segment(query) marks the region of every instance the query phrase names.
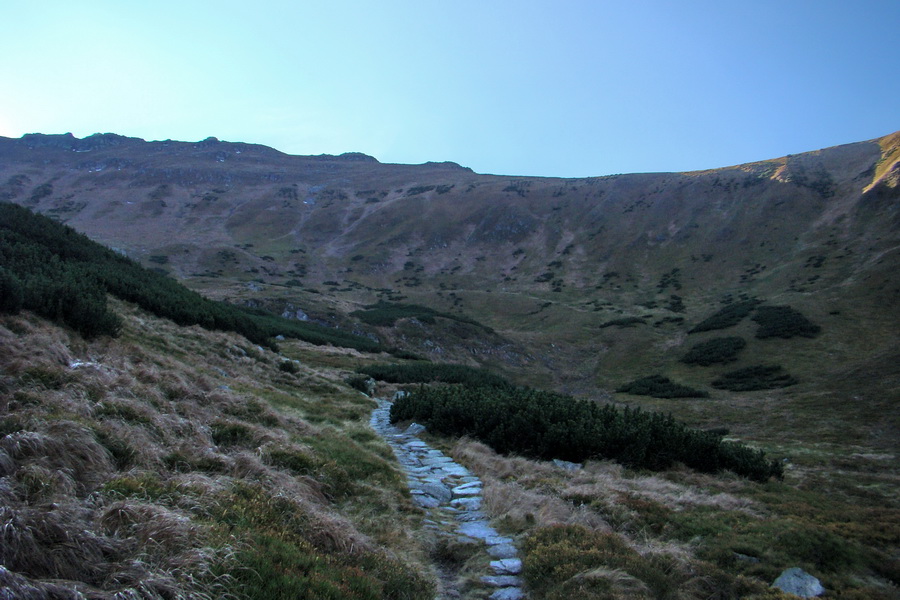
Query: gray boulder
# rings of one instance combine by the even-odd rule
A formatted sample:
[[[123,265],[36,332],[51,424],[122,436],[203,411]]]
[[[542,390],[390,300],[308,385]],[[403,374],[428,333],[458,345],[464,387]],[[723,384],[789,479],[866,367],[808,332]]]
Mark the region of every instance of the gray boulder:
[[[786,593],[792,594],[804,598],[810,598],[817,597],[823,594],[825,590],[818,579],[799,568],[795,567],[787,569],[781,573],[779,577],[773,582],[772,587],[776,588]]]
[[[426,430],[425,426],[417,423],[411,423],[405,431],[406,434],[411,435],[418,435]]]
[[[581,464],[563,460],[559,459],[553,459],[552,462],[554,465],[568,471],[574,471],[578,470],[582,468]]]

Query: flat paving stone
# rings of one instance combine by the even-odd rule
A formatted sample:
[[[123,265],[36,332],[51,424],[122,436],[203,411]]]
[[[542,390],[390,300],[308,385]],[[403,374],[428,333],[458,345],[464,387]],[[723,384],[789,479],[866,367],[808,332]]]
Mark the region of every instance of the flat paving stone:
[[[490,599],[493,600],[520,600],[525,597],[525,595],[521,588],[515,587],[506,587],[498,590],[491,594]]]
[[[460,533],[468,536],[484,540],[485,539],[498,536],[498,532],[484,521],[475,521],[477,522],[463,523],[459,528]]]
[[[481,576],[481,582],[492,587],[514,587],[521,586],[522,582],[520,577],[511,575],[501,575],[503,576],[494,575],[492,576]]]
[[[469,497],[465,498],[458,498],[451,500],[451,506],[459,508],[468,511],[475,511],[480,509],[482,501],[481,497]]]
[[[496,544],[488,548],[488,554],[497,559],[504,559],[515,558],[517,555],[517,549],[511,544]]]
[[[521,559],[515,558],[509,558],[507,559],[502,559],[490,562],[490,566],[498,575],[516,575],[520,573],[522,568],[522,563]]]
[[[425,495],[413,496],[413,501],[421,507],[426,509],[439,507],[440,503],[437,499],[431,496]]]

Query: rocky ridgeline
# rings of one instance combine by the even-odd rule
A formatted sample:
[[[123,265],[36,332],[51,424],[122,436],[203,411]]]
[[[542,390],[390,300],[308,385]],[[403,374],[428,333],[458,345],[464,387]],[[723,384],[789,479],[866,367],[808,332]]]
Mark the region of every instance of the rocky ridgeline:
[[[410,491],[416,504],[429,512],[424,525],[453,543],[481,544],[489,557],[489,572],[482,575],[479,580],[483,587],[494,590],[489,597],[495,600],[518,600],[525,597],[519,575],[522,565],[512,539],[501,535],[490,525],[487,516],[481,511],[482,497],[482,482],[468,470],[438,450],[431,448],[416,436],[425,429],[415,424],[403,431],[391,424],[389,419],[390,401],[378,400],[378,407],[372,414],[371,425],[390,445],[407,474]],[[462,595],[460,584],[454,574],[443,572],[441,576],[441,598],[453,598]]]

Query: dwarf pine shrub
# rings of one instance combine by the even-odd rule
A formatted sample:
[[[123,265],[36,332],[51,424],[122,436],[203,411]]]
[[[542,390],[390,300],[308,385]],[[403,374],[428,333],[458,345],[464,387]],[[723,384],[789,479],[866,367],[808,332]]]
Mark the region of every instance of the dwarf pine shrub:
[[[709,393],[672,382],[669,378],[661,375],[653,375],[637,379],[616,389],[616,393],[627,393],[635,395],[641,395],[662,398],[709,398]]]
[[[716,388],[732,391],[746,391],[763,390],[787,387],[798,383],[797,379],[783,371],[782,367],[777,365],[756,365],[725,373],[719,378],[713,381],[711,385]]]
[[[415,419],[434,433],[456,436],[469,436],[484,442],[500,453],[515,453],[540,459],[560,459],[577,462],[592,458],[612,459],[632,467],[663,470],[679,462],[699,471],[715,473],[726,469],[753,480],[764,481],[771,477],[782,477],[783,469],[779,462],[766,460],[764,453],[736,443],[724,441],[715,434],[689,428],[667,415],[579,400],[569,396],[519,387],[496,388],[441,385],[423,386],[393,403],[390,415],[392,422]]]
[[[718,363],[727,363],[735,361],[738,353],[741,350],[746,346],[746,342],[743,338],[737,337],[725,337],[721,338],[715,338],[695,345],[681,358],[681,362],[688,364],[696,364],[704,366],[708,366]]]
[[[64,323],[88,338],[104,335],[118,335],[122,322],[106,305],[107,294],[135,304],[147,311],[183,326],[198,325],[207,329],[237,332],[256,344],[275,348],[271,338],[280,335],[296,338],[318,345],[330,344],[366,351],[380,351],[380,345],[371,339],[312,323],[285,319],[264,311],[249,309],[207,299],[163,274],[150,270],[79,233],[67,226],[13,204],[0,203],[0,273],[0,312],[14,313],[21,309],[31,310],[57,323]]]
[[[738,324],[758,306],[760,300],[752,299],[727,305],[692,328],[688,333],[697,333],[705,331],[724,329]]]
[[[776,337],[786,339],[794,337],[803,337],[812,338],[820,333],[821,327],[811,322],[797,310],[789,306],[763,306],[758,308],[752,319],[760,325],[755,337],[762,339]]]
[[[414,318],[425,323],[434,324],[437,317],[477,326],[489,331],[490,329],[472,319],[459,315],[440,311],[420,305],[379,301],[375,304],[366,306],[361,310],[353,311],[351,315],[370,325],[389,327],[393,326],[399,319]]]
[[[459,384],[471,387],[487,387],[504,388],[512,385],[508,380],[485,369],[456,364],[436,363],[425,361],[403,364],[390,364],[372,365],[360,368],[356,371],[375,379],[392,383],[429,383],[436,382],[452,384]]]

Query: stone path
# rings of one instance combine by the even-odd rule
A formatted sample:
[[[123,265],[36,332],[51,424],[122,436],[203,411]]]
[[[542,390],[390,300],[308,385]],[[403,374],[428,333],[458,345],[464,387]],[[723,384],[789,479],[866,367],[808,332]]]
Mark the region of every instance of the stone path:
[[[512,539],[498,534],[481,511],[482,493],[482,482],[464,467],[415,436],[425,429],[415,424],[403,432],[389,422],[390,402],[378,398],[378,407],[371,416],[371,425],[390,445],[407,475],[409,487],[414,501],[429,513],[425,524],[437,534],[458,542],[483,544],[486,552],[492,559],[489,563],[490,572],[480,576],[480,584],[492,592],[489,597],[493,600],[519,600],[525,597],[519,576],[522,566]],[[462,593],[453,573],[442,573],[442,588],[440,598],[456,598]]]

